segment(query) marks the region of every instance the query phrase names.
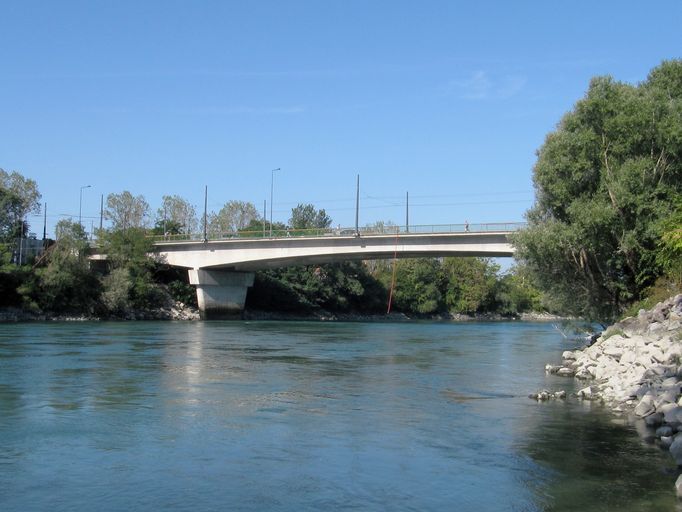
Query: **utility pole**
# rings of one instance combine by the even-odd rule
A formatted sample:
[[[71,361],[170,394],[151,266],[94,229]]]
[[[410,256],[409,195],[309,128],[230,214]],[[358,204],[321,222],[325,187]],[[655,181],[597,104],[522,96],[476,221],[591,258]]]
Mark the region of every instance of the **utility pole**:
[[[274,172],[277,171],[281,170],[280,168],[276,168],[271,171],[271,195],[270,200],[271,198],[270,205],[270,237],[272,237],[272,232],[273,212],[273,202],[274,180]]]
[[[100,220],[99,227],[100,231],[102,230],[103,226],[103,194],[101,194],[100,216]]]
[[[92,186],[90,185],[80,186],[79,201],[79,225],[82,229],[82,198],[83,190]]]
[[[405,222],[406,228],[406,232],[409,232],[409,192],[410,191],[406,192],[406,224]]]
[[[358,237],[360,236],[359,227],[359,188],[360,176],[358,173],[357,177],[356,188],[356,207],[355,224],[356,236]]]
[[[205,187],[205,191],[204,212],[204,240],[202,241],[206,242],[208,241],[207,234],[207,184]]]
[[[44,203],[44,221],[43,238],[43,242],[47,241],[46,240],[46,225],[47,207],[47,203]]]

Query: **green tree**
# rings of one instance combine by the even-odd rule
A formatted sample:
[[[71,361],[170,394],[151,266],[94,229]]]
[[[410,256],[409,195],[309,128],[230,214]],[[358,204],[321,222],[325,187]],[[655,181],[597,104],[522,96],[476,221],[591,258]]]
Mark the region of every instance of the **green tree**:
[[[303,229],[326,228],[331,227],[332,220],[326,213],[324,209],[317,210],[312,204],[300,204],[292,209],[291,217],[289,220],[289,224],[292,229]]]
[[[678,289],[682,287],[682,196],[675,201],[675,211],[668,217],[662,220],[660,227],[661,236],[659,244],[659,251],[656,256],[657,261],[671,279]]]
[[[60,220],[55,227],[57,241],[48,250],[35,271],[34,281],[25,283],[21,291],[43,310],[59,313],[86,313],[91,314],[96,311],[101,288],[97,277],[90,269],[85,253],[88,246],[86,233],[82,226],[69,220]]]
[[[259,217],[259,219],[254,219],[245,227],[239,230],[239,233],[249,237],[260,237],[264,232],[268,237],[270,230],[270,222]],[[285,234],[287,230],[286,225],[280,222],[273,222],[272,227],[273,231],[273,235],[281,236]]]
[[[668,61],[653,70],[646,81],[636,86],[618,82],[607,76],[592,79],[587,93],[561,121],[556,131],[550,133],[540,151],[532,174],[537,195],[535,205],[527,214],[529,227],[513,237],[518,259],[531,269],[541,290],[551,293],[563,312],[595,320],[608,321],[619,315],[628,304],[639,299],[662,271],[656,261],[658,238],[657,223],[671,214],[671,202],[682,190],[682,61]]]
[[[111,221],[113,231],[124,230],[131,228],[143,228],[147,226],[149,211],[149,206],[143,195],[134,196],[128,191],[124,191],[118,194],[113,193],[108,195],[106,203],[107,205],[104,214],[105,218]]]
[[[40,213],[40,201],[41,195],[38,190],[37,183],[33,180],[25,177],[16,171],[9,173],[0,168],[0,189],[4,189],[19,198],[22,206],[21,214],[24,216],[30,213]]]
[[[0,187],[0,243],[9,244],[13,244],[15,239],[19,237],[21,232],[26,232],[27,228],[23,220],[23,204],[21,198],[9,190],[4,188]]]
[[[499,267],[488,258],[460,257],[456,258],[445,258],[442,267],[447,282],[445,303],[451,312],[470,314],[493,309],[495,289]]]
[[[19,266],[13,263],[13,249],[7,244],[0,243],[0,306],[4,306],[21,307],[23,300],[22,295],[18,290],[31,276],[30,266]]]
[[[166,299],[159,285],[155,281],[154,276],[158,263],[152,256],[153,243],[146,235],[145,229],[139,228],[130,228],[125,230],[106,231],[100,235],[100,244],[103,252],[107,254],[107,260],[109,272],[103,279],[103,302],[110,312],[117,315],[123,315],[132,310],[145,310],[155,307]]]
[[[28,225],[25,220],[26,216],[30,213],[39,213],[41,196],[35,181],[25,177],[16,171],[9,173],[0,168],[0,242],[13,243],[16,238],[27,233]]]
[[[445,310],[445,296],[444,291],[446,284],[446,279],[439,260],[430,258],[396,260],[395,280],[393,298],[393,304],[396,310],[408,313],[430,314]],[[391,286],[390,282],[384,282],[387,289]]]
[[[163,220],[157,220],[151,232],[155,235],[178,235],[182,234],[186,231],[185,226],[175,221],[161,219]]]
[[[253,203],[243,201],[231,200],[224,204],[224,205],[218,213],[211,213],[209,217],[208,230],[211,237],[218,237],[227,234],[234,234],[250,225],[252,222],[257,221],[261,217]]]
[[[515,315],[526,312],[538,312],[546,310],[543,300],[542,294],[533,286],[532,281],[527,275],[527,272],[521,267],[515,266],[509,272],[497,279],[494,288],[494,311],[503,315]]]
[[[194,206],[186,200],[177,195],[164,195],[162,198],[162,206],[158,209],[156,214],[155,231],[159,231],[159,234],[191,234],[196,232],[198,227],[198,222],[196,212]]]
[[[321,309],[334,312],[344,312],[355,311],[367,313],[373,313],[385,311],[387,294],[382,284],[369,274],[365,265],[360,262],[345,262],[341,263],[284,268],[257,272],[254,285],[247,296],[247,308],[283,311],[310,312]]]

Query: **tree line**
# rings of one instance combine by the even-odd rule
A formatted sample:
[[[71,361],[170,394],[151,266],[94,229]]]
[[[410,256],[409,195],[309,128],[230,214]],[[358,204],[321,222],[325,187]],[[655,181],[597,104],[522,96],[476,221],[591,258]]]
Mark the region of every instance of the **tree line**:
[[[497,312],[507,314],[543,309],[605,323],[682,290],[682,60],[670,60],[653,69],[642,83],[631,85],[606,76],[592,79],[585,95],[560,121],[539,149],[533,171],[535,202],[527,214],[528,227],[511,237],[516,249],[516,265],[503,275],[492,260],[478,258],[375,261],[277,269],[258,273],[246,306],[273,310],[382,312],[390,294],[394,310],[417,314]],[[0,304],[47,310],[83,312],[99,311],[116,314],[157,303],[165,292],[191,302],[193,295],[184,275],[148,258],[150,234],[176,235],[196,233],[199,222],[193,205],[178,196],[165,196],[151,226],[149,205],[143,197],[126,192],[108,195],[105,215],[112,225],[97,235],[111,257],[105,269],[92,269],[84,256],[88,244],[82,226],[64,219],[57,224],[56,242],[39,260],[27,265],[16,265],[16,241],[28,234],[26,215],[40,211],[37,183],[18,174],[0,170]],[[251,202],[229,201],[218,211],[207,216],[206,228],[210,237],[275,229],[298,230],[329,227],[332,221],[325,211],[304,203],[293,209],[288,224],[269,225]]]
[[[161,204],[153,217],[148,203],[142,195],[135,196],[128,191],[116,194],[111,194],[107,197],[104,218],[110,221],[112,230],[124,230],[130,228],[148,229],[152,225],[151,232],[156,235],[172,236],[177,235],[187,236],[204,232],[203,219],[200,220],[193,205],[185,199],[177,195],[163,195]],[[237,200],[229,200],[217,211],[208,212],[206,218],[206,231],[208,238],[219,238],[242,233],[256,235],[271,227],[269,223],[259,212],[252,202]],[[280,222],[273,223],[272,228],[277,231],[318,228],[328,228],[332,221],[323,208],[318,210],[309,204],[300,204],[292,210],[291,217],[286,225]]]
[[[54,240],[40,257],[20,266],[16,264],[16,239],[30,227],[24,221],[27,212],[39,210],[40,193],[35,182],[16,173],[0,172],[0,198],[9,206],[0,222],[2,238],[0,249],[0,305],[21,307],[30,311],[117,317],[126,317],[155,308],[173,299],[195,305],[194,289],[188,284],[185,270],[171,268],[150,256],[154,234],[191,234],[199,227],[195,210],[189,202],[178,196],[164,196],[152,228],[147,200],[126,191],[108,196],[104,214],[111,226],[97,231],[97,242],[107,255],[106,263],[94,264],[87,259],[89,241],[83,225],[64,218],[57,223]],[[498,266],[486,258],[423,258],[392,261],[384,260],[292,267],[258,272],[247,299],[247,308],[308,314],[321,311],[373,314],[386,312],[390,294],[393,310],[415,315],[494,312],[512,314],[543,307],[539,295],[517,271],[500,276]],[[229,201],[219,211],[210,215],[209,234],[222,237],[227,233],[257,233],[270,227],[251,202]],[[292,209],[287,225],[276,223],[274,229],[305,230],[330,227],[333,221],[326,212],[309,204],[300,204]]]

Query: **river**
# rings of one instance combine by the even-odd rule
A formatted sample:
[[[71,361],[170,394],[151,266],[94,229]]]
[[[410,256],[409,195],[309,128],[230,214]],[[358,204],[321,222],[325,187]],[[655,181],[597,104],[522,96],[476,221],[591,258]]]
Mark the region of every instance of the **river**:
[[[205,511],[411,510],[418,511],[676,511],[674,464],[666,453],[642,442],[632,427],[598,407],[577,401],[536,403],[526,396],[542,388],[573,390],[573,380],[543,374],[544,363],[558,360],[561,352],[575,347],[548,324],[538,323],[124,322],[0,324],[0,511],[136,510]]]

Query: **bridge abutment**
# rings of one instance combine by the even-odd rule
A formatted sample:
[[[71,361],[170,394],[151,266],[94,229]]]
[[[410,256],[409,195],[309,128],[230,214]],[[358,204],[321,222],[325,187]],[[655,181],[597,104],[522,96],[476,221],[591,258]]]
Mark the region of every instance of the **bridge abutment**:
[[[247,291],[254,281],[254,272],[241,272],[210,269],[189,269],[189,280],[191,284],[196,286],[197,297],[201,318],[205,320],[237,319],[241,318],[244,308]]]

